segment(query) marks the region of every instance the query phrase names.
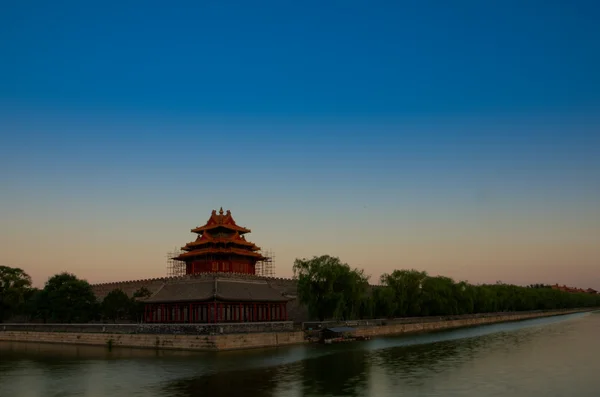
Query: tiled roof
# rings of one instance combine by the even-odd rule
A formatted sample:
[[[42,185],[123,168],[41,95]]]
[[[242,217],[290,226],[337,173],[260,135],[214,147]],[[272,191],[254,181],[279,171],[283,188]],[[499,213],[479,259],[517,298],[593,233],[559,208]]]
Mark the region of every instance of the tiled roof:
[[[245,228],[237,225],[233,218],[232,219],[231,212],[228,210],[225,215],[222,208],[221,208],[218,215],[215,210],[212,211],[211,216],[205,225],[203,226],[192,229],[191,231],[195,233],[201,233],[207,230],[222,227],[242,233],[251,233],[250,229]]]
[[[214,281],[209,279],[210,280],[202,280],[195,282],[184,281],[179,283],[166,283],[153,295],[143,302],[162,302],[179,301],[183,302],[188,301],[204,301],[214,298]]]
[[[174,281],[165,284],[152,296],[144,301],[150,303],[182,302],[203,301],[212,300],[244,302],[284,302],[288,299],[269,285],[265,280],[226,279],[218,278],[209,278],[207,279]]]
[[[250,280],[217,280],[217,298],[221,300],[232,301],[274,301],[279,302],[288,300],[283,295],[273,288],[266,281]]]
[[[179,260],[183,260],[187,258],[191,258],[196,256],[200,256],[210,254],[235,254],[240,256],[253,257],[261,261],[264,257],[260,253],[249,250],[242,249],[230,247],[225,248],[215,247],[209,247],[207,248],[202,248],[183,253],[173,259]]]
[[[187,243],[181,250],[189,251],[196,247],[208,244],[219,243],[232,244],[236,244],[248,247],[253,251],[258,251],[261,249],[253,243],[246,240],[240,235],[238,231],[226,236],[220,235],[214,236],[208,231],[206,231],[193,242]]]

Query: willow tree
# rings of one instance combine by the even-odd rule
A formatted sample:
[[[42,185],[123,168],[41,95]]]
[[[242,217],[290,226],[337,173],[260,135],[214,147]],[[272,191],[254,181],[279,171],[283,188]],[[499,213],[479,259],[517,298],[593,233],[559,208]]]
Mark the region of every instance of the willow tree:
[[[428,277],[426,272],[420,272],[416,270],[395,270],[390,274],[383,274],[380,279],[382,285],[391,290],[389,297],[395,301],[395,312],[388,315],[389,316],[403,317],[404,316],[416,316],[421,315],[422,293],[423,283]]]
[[[365,300],[369,299],[367,295],[368,289],[368,279],[363,270],[353,269],[347,264],[342,262],[339,258],[326,255],[316,256],[311,259],[296,259],[293,266],[294,278],[298,280],[298,293],[300,301],[307,306],[311,315],[322,321],[329,318],[340,319],[351,319],[360,317],[361,313],[365,308]]]
[[[451,278],[440,276],[435,277],[427,277],[423,279],[420,305],[421,311],[421,315],[449,315],[459,314],[458,297],[463,293],[456,288],[455,282]]]

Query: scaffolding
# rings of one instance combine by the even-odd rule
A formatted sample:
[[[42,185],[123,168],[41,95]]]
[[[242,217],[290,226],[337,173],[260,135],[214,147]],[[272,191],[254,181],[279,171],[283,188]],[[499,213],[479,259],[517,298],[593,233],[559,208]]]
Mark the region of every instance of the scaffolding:
[[[186,273],[186,263],[182,261],[172,259],[184,252],[180,249],[174,249],[166,254],[166,262],[167,277],[173,277],[184,276]],[[267,250],[261,253],[265,259],[256,263],[255,270],[255,275],[266,277],[273,277],[275,273],[275,256],[272,250]]]
[[[275,268],[275,256],[272,250],[267,250],[261,253],[265,259],[257,262],[255,267],[256,271],[256,275],[266,277],[273,277]]]
[[[180,261],[172,259],[178,256],[184,251],[177,248],[167,253],[166,257],[167,261],[167,277],[173,277],[182,276],[186,274],[186,266],[185,262]]]

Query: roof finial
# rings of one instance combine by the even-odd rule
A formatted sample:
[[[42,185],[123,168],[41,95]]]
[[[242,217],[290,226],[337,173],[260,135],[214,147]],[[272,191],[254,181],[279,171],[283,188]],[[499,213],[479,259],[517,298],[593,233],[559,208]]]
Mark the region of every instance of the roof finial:
[[[222,207],[221,206],[219,213],[221,215],[223,215],[224,212]]]

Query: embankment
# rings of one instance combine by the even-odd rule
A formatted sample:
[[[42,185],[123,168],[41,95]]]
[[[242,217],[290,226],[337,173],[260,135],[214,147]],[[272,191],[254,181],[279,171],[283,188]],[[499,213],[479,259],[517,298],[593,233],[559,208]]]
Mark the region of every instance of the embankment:
[[[196,335],[140,334],[96,333],[46,332],[14,331],[2,331],[0,335],[0,341],[72,344],[90,345],[110,347],[124,347],[208,351],[234,350],[282,346],[301,343],[305,340],[302,332],[279,332],[219,335]]]
[[[394,323],[376,326],[361,326],[357,327],[356,335],[373,337],[380,336],[427,332],[483,325],[506,322],[521,321],[531,319],[585,312],[592,311],[588,309],[577,309],[575,310],[561,310],[540,312],[516,313],[499,314],[494,316],[489,316],[477,318],[471,318],[434,321],[428,321],[405,323]]]
[[[271,324],[270,331],[262,331],[256,326],[246,332],[221,333],[204,333],[186,332],[180,329],[167,333],[168,327],[157,332],[157,328],[139,329],[135,332],[128,328],[134,326],[106,325],[56,325],[56,330],[49,324],[0,324],[0,341],[49,343],[92,345],[110,347],[125,347],[206,351],[218,351],[273,347],[304,343],[306,339],[303,331],[291,331],[287,322],[279,325]],[[483,317],[473,317],[436,320],[432,318],[424,318],[420,321],[402,322],[389,321],[388,323],[357,326],[356,335],[372,337],[435,331],[513,321],[520,321],[529,319],[562,315],[590,311],[588,308],[578,310],[562,310],[532,313],[509,313]],[[261,327],[270,326],[263,323]]]

